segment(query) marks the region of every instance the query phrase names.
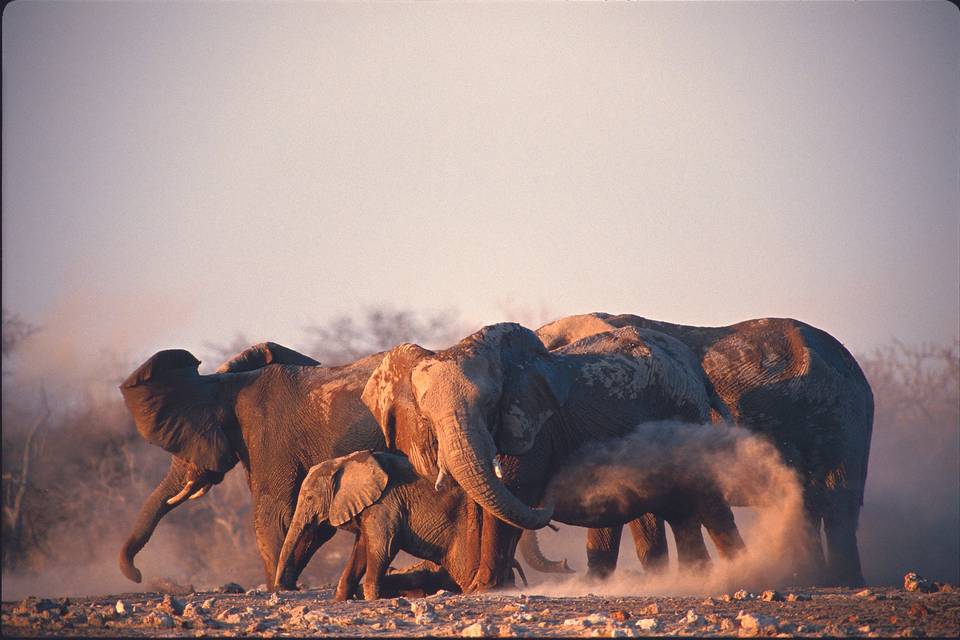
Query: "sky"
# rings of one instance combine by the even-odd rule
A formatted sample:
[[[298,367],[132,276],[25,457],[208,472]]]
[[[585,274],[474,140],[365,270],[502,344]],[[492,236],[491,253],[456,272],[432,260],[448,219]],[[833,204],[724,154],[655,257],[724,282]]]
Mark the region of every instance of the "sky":
[[[960,329],[960,12],[948,3],[733,3],[591,4],[20,2],[7,6],[3,14],[2,307],[47,328],[49,337],[92,351],[121,348],[148,355],[158,349],[228,342],[237,333],[297,346],[307,325],[381,306],[431,313],[452,309],[475,327],[541,310],[550,317],[594,311],[629,313],[686,324],[723,325],[754,317],[787,315],[826,329],[859,354],[897,338],[909,343],[952,341]]]

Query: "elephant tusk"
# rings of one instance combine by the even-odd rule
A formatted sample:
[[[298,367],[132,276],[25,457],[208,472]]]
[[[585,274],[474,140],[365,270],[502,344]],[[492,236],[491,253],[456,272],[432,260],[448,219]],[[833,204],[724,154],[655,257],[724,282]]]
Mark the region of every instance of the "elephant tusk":
[[[165,501],[168,505],[172,505],[176,504],[180,502],[186,497],[190,494],[191,488],[195,482],[194,480],[191,480],[186,483],[181,491],[177,494]]]
[[[551,523],[548,523],[547,526],[548,527],[555,532],[559,532],[559,528],[555,525]]]
[[[503,473],[501,465],[499,459],[494,458],[492,462],[494,474],[496,475],[496,477],[502,480],[503,478]]]
[[[434,487],[437,492],[441,491],[442,487],[445,486],[449,476],[446,470],[442,467],[440,467],[435,483]]]
[[[212,486],[208,484],[203,486],[197,491],[190,495],[188,499],[193,500],[203,497]]]

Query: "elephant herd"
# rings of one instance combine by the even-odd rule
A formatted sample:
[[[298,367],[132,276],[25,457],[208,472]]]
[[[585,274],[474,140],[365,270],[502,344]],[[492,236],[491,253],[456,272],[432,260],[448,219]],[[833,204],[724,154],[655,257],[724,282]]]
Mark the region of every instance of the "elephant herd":
[[[588,573],[603,579],[615,569],[623,525],[628,525],[646,571],[665,567],[667,548],[664,521],[671,525],[681,566],[698,571],[709,558],[700,528],[704,526],[722,557],[733,557],[745,547],[729,507],[747,504],[724,471],[689,462],[700,452],[726,453],[736,463],[739,443],[748,436],[793,472],[802,496],[803,521],[791,535],[808,550],[811,579],[822,584],[863,585],[856,535],[865,482],[873,418],[873,394],[855,358],[830,334],[793,319],[764,318],[715,329],[677,325],[634,316],[594,313],[564,318],[532,331],[512,322],[487,326],[446,349],[433,351],[408,343],[340,367],[326,367],[306,356],[271,342],[250,347],[208,375],[198,373],[199,360],[185,350],[161,350],[132,373],[119,387],[141,437],[173,454],[169,471],[145,501],[119,556],[121,572],[136,583],[142,578],[133,562],[166,512],[203,495],[239,462],[248,476],[257,544],[269,588],[292,589],[314,552],[341,526],[357,536],[336,591],[336,599],[442,588],[470,592],[512,585],[518,547],[534,569],[569,572],[566,563],[548,561],[539,551],[534,531],[554,520],[587,528]],[[425,560],[412,571],[387,573],[389,563],[400,549]],[[760,484],[761,468],[743,459],[744,475]]]

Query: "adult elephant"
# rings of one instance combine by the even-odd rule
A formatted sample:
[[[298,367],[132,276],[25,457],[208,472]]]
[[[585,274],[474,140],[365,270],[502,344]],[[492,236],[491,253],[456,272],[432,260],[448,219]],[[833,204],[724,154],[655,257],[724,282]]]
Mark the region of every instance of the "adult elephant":
[[[628,327],[588,338],[572,348],[550,353],[533,332],[515,323],[489,325],[445,350],[436,352],[408,343],[389,351],[369,380],[361,397],[382,427],[388,447],[404,452],[419,474],[441,484],[452,477],[485,512],[481,538],[481,564],[468,591],[499,586],[508,580],[519,529],[539,529],[550,521],[551,507],[537,508],[548,481],[563,466],[565,458],[588,443],[621,436],[643,421],[674,420],[699,423],[709,419],[712,404],[704,375],[692,353],[680,342],[661,333]]]
[[[681,341],[693,351],[735,424],[764,435],[776,446],[786,463],[798,472],[803,486],[805,512],[812,546],[823,563],[819,532],[822,524],[827,542],[826,574],[819,578],[833,584],[856,586],[864,584],[856,537],[859,514],[863,499],[873,420],[873,395],[865,376],[850,352],[830,334],[797,320],[776,318],[755,319],[724,327],[693,327],[651,320],[633,315],[594,313],[563,318],[540,328],[536,333],[547,349],[558,349],[592,335],[626,327],[660,332]],[[621,528],[589,530],[588,539],[588,561],[595,573],[608,573],[616,564]],[[662,521],[648,518],[630,523],[639,556],[662,566],[666,551]]]
[[[335,528],[326,525],[313,528],[294,552],[289,571],[276,584],[274,578],[279,554],[294,511],[301,482],[312,465],[362,449],[383,450],[384,440],[376,421],[360,400],[360,392],[383,355],[372,355],[342,367],[321,367],[315,360],[269,341],[252,347],[235,356],[211,375],[199,375],[199,361],[186,350],[159,351],[134,371],[119,387],[142,437],[174,455],[168,473],[146,500],[119,557],[120,569],[127,578],[139,583],[142,575],[132,562],[165,514],[188,500],[201,496],[239,462],[245,468],[251,493],[256,540],[269,587],[295,588],[296,579],[316,549],[335,533]]]

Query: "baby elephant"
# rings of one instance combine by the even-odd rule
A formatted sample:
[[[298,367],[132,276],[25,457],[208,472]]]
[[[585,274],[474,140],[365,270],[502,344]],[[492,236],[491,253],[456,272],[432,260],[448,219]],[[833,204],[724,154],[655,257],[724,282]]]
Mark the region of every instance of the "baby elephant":
[[[353,594],[362,575],[364,597],[368,600],[380,598],[383,578],[391,562],[400,550],[440,565],[446,583],[441,587],[450,590],[462,590],[472,579],[476,570],[482,512],[456,484],[435,488],[434,483],[418,476],[406,457],[382,452],[360,451],[327,461],[311,467],[301,486],[294,515],[279,557],[277,575],[282,577],[298,545],[309,544],[309,529],[325,522],[358,533],[354,549],[340,578],[335,594],[335,600],[346,600]]]

